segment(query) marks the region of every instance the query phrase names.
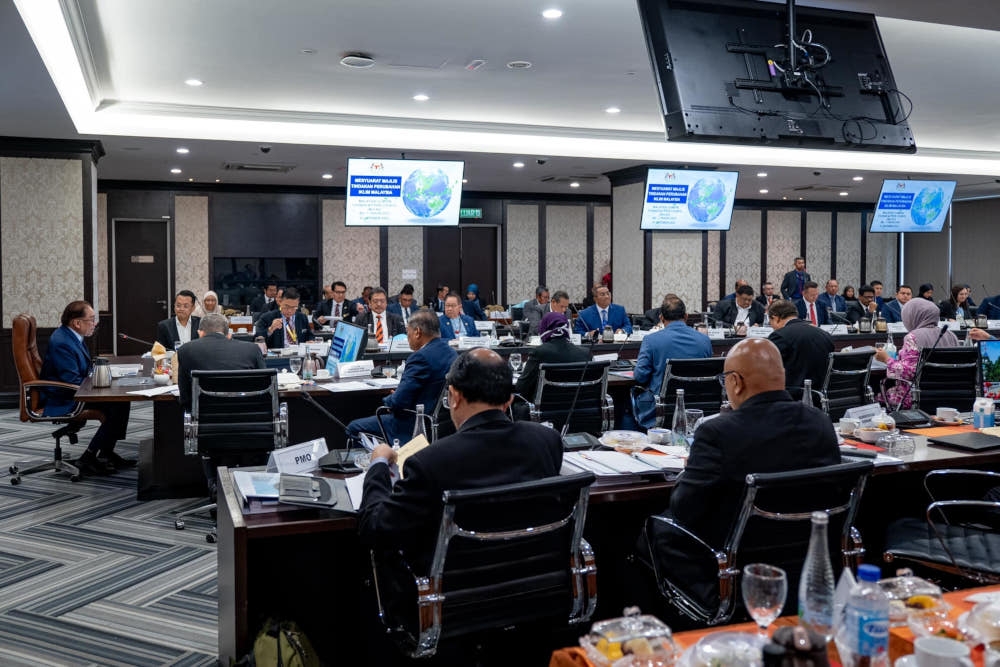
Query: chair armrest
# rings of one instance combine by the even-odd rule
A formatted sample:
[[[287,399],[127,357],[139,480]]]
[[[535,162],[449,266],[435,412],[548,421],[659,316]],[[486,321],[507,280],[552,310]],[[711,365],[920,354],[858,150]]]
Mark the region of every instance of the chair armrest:
[[[880,400],[890,412],[899,410],[903,402],[904,398],[908,395],[912,396],[911,405],[916,405],[918,396],[917,390],[915,384],[911,381],[900,378],[883,378],[880,383]],[[906,393],[901,396],[898,402],[894,405],[890,404],[887,394],[887,388],[899,384],[904,384],[907,388]]]
[[[198,455],[198,424],[193,418],[190,412],[186,411],[183,414],[183,446],[185,455]]]
[[[25,389],[56,388],[68,389],[74,391],[78,390],[80,385],[58,381],[39,380],[22,383]]]
[[[932,502],[927,508],[926,517],[929,524],[941,538],[937,528],[939,524],[951,526],[962,525],[970,526],[982,530],[995,531],[1000,530],[1000,502],[979,500],[946,500]]]
[[[530,401],[522,395],[514,392],[512,395],[511,412],[513,409],[513,405],[519,401],[525,403],[528,408],[529,416],[531,421],[536,422],[540,421],[540,413],[535,404]]]
[[[39,393],[42,389],[51,388],[70,390],[74,392],[79,389],[79,385],[57,381],[41,380],[24,382],[22,385],[24,393],[25,407],[30,419],[34,421],[46,421],[54,418],[32,409],[33,402],[32,395]],[[59,419],[71,419],[77,416],[84,409],[84,403],[77,401],[73,409],[69,412],[57,417]]]

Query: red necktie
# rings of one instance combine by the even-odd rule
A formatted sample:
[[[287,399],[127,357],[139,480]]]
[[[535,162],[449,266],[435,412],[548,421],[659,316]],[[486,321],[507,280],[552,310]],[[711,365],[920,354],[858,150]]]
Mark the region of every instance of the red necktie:
[[[379,343],[383,343],[383,326],[382,322],[381,315],[376,315],[377,322],[376,327],[376,338]]]
[[[818,323],[815,311],[814,303],[810,303],[809,309],[810,313],[810,321],[815,327]]]

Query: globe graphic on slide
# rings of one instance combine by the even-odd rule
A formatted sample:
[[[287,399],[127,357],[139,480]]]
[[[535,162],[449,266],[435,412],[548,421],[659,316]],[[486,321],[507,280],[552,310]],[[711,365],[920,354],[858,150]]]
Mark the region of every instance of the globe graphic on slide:
[[[429,218],[438,214],[448,206],[452,195],[452,186],[446,173],[439,169],[428,170],[422,169],[417,169],[408,176],[402,186],[402,200],[406,208],[417,217]]]
[[[915,224],[922,226],[930,224],[939,217],[944,207],[945,195],[941,188],[931,187],[927,187],[918,192],[913,201],[910,212],[911,217]]]
[[[726,198],[725,185],[721,180],[713,178],[702,178],[695,182],[689,189],[687,200],[687,208],[692,217],[698,222],[709,223],[722,213],[726,204]]]

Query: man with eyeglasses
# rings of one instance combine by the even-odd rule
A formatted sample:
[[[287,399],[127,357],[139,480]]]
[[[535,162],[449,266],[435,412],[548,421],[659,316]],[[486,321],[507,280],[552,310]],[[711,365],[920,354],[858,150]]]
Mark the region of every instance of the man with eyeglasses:
[[[92,368],[91,354],[84,340],[93,335],[97,325],[96,313],[88,301],[78,300],[66,305],[61,317],[61,325],[51,335],[40,375],[41,379],[79,385],[88,377]],[[130,413],[130,402],[88,402],[84,408],[102,411],[104,419],[82,456],[74,463],[83,474],[98,475],[112,474],[118,469],[136,466],[136,461],[123,458],[113,451],[117,441],[125,437]],[[70,413],[75,405],[74,389],[47,389],[44,410],[45,416],[58,416]]]
[[[784,390],[785,378],[779,350],[768,340],[755,338],[738,342],[726,357],[724,373],[720,375],[733,410],[701,424],[696,431],[688,459],[671,496],[669,508],[664,514],[714,548],[721,549],[729,528],[739,509],[746,474],[776,472],[839,464],[841,457],[832,423],[825,413],[795,400]],[[711,609],[718,605],[718,567],[714,560],[704,560],[704,551],[689,552],[692,541],[664,522],[654,520],[639,539],[638,552],[639,557],[656,559],[660,570],[673,572],[672,580],[686,582],[687,592]]]
[[[297,289],[289,286],[278,299],[279,309],[262,315],[257,321],[255,335],[265,337],[268,348],[280,348],[289,347],[312,340],[314,336],[310,329],[307,316],[299,311],[300,296]]]
[[[201,318],[192,315],[197,301],[195,294],[189,290],[181,290],[176,296],[174,302],[174,316],[163,320],[158,323],[156,340],[169,350],[173,350],[178,344],[184,344],[197,337],[197,333]]]
[[[319,304],[313,314],[313,321],[321,326],[334,323],[339,320],[351,321],[354,316],[354,310],[346,298],[347,288],[345,283],[338,280],[331,283],[331,297],[325,300]]]

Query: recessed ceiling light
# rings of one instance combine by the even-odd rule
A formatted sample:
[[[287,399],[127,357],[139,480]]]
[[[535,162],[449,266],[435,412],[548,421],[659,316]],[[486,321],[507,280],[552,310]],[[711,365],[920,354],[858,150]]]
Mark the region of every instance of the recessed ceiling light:
[[[341,58],[340,64],[346,67],[358,69],[369,68],[375,66],[375,60],[369,55],[361,53],[350,53]]]
[[[317,50],[312,48],[305,48],[300,50],[300,53],[304,55],[315,55],[317,52]]]
[[[763,172],[757,172],[756,176],[759,178],[764,178],[768,176],[768,174],[769,173],[761,171]]]
[[[511,61],[506,64],[506,68],[515,70],[520,69],[528,69],[532,67],[532,63],[528,61]]]
[[[220,183],[221,181],[221,179],[217,178],[215,180],[216,183]]]
[[[333,175],[330,173],[326,173],[322,174],[322,176],[323,179],[329,180],[333,178]]]
[[[421,102],[426,101],[430,99],[428,95],[422,93],[418,93],[413,96],[413,100]]]
[[[613,106],[612,106],[605,109],[606,113],[611,114],[617,114],[621,112],[621,109],[617,107]]]
[[[194,87],[202,86],[204,81],[194,78],[190,78],[183,81],[186,85]]]
[[[170,173],[174,174],[178,174],[182,173],[182,170],[179,168],[175,167],[170,170]]]
[[[551,8],[543,11],[542,16],[547,19],[557,19],[563,16],[563,12],[560,10],[555,8]]]
[[[184,147],[178,147],[175,151],[179,154],[187,154],[190,152],[188,148]]]
[[[569,187],[574,188],[579,188],[581,183],[573,181],[575,182],[569,182]]]
[[[846,191],[841,191],[840,193],[839,191],[839,196],[845,197],[849,195],[850,194]]]
[[[799,197],[798,200],[801,201],[805,199],[804,197]]]
[[[526,165],[522,162],[516,162],[511,165],[515,168],[522,168]]]
[[[194,181],[194,178],[188,178],[189,183]]]
[[[852,179],[853,181],[858,182],[865,180],[863,176],[855,176]]]
[[[766,194],[770,191],[768,189],[764,188],[762,189],[760,189],[759,192],[761,194]]]
[[[783,196],[782,198],[783,200],[787,200],[788,198],[787,196]]]
[[[468,179],[463,178],[462,182],[463,184],[467,184],[468,183]]]

